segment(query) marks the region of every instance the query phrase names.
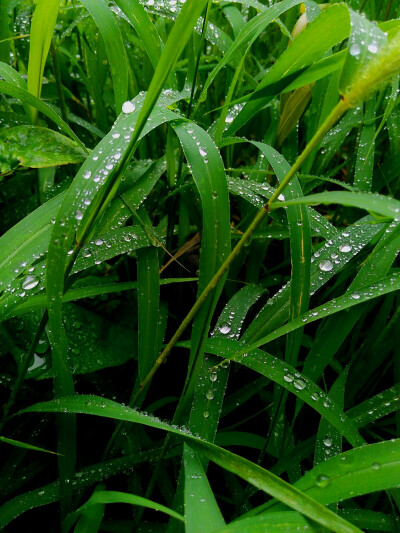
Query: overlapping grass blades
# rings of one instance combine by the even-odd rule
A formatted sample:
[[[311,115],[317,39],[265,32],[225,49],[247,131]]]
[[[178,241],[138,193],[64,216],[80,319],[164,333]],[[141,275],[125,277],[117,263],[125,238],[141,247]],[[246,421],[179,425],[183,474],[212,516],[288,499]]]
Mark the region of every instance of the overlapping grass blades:
[[[1,428],[6,460],[0,484],[6,498],[0,509],[0,527],[27,525],[45,515],[50,530],[96,531],[102,529],[206,532],[308,530],[313,531],[397,531],[399,446],[399,278],[398,102],[399,5],[355,1],[324,6],[306,2],[299,22],[301,0],[223,2],[166,0],[99,2],[14,2],[12,11],[0,0],[0,167],[8,174],[1,176],[0,298],[2,381],[8,389]],[[79,157],[69,162],[67,152],[46,173],[34,169],[36,162],[7,141],[7,132],[26,127],[31,120],[39,122],[52,151],[57,128],[79,145]],[[61,519],[50,506],[54,502],[61,504]],[[55,449],[56,436],[58,457],[37,452]],[[29,50],[25,40],[33,12]],[[57,49],[47,60],[51,38]],[[148,412],[130,409],[134,403]]]

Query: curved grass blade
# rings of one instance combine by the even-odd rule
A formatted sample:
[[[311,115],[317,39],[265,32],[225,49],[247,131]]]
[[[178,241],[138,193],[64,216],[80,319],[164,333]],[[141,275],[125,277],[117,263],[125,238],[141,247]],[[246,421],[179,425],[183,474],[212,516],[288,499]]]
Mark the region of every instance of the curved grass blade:
[[[350,19],[348,7],[344,4],[333,4],[326,9],[300,33],[287,49],[274,64],[264,77],[253,94],[228,129],[226,135],[232,135],[269,102],[264,99],[257,100],[257,92],[272,84],[276,83],[283,79],[281,90],[287,85],[292,82],[292,78],[297,76],[301,71],[322,58],[324,54],[334,46],[348,37],[350,30]]]
[[[321,389],[305,376],[301,374],[287,363],[263,351],[251,348],[243,354],[242,350],[238,352],[238,343],[229,339],[222,339],[212,338],[207,340],[206,347],[207,352],[228,360],[235,358],[235,352],[242,354],[236,362],[253,370],[280,385],[301,399],[328,421],[354,446],[360,446],[364,441],[350,420],[346,418],[343,412]],[[185,342],[179,344],[185,347]]]
[[[202,201],[203,226],[202,231],[202,249],[200,257],[198,295],[202,292],[229,253],[230,245],[229,199],[225,173],[221,157],[209,135],[200,127],[192,123],[178,123],[173,125],[181,143]],[[202,365],[202,345],[206,336],[213,313],[223,286],[224,280],[220,281],[208,301],[208,305],[204,305],[194,320],[192,332],[192,345],[186,386],[190,386],[191,389],[184,401],[188,401],[194,393],[194,387]]]
[[[55,412],[84,413],[133,422],[142,423],[148,426],[165,430],[188,439],[191,447],[205,455],[211,460],[225,469],[236,474],[261,490],[280,500],[293,509],[297,510],[304,515],[333,530],[338,530],[344,533],[360,533],[360,530],[300,491],[261,467],[241,457],[200,439],[181,429],[139,412],[106,399],[98,397],[82,395],[78,396],[40,403],[25,409],[20,412]]]
[[[54,31],[60,5],[60,0],[38,0],[32,20],[30,32],[30,39],[27,86],[28,91],[35,97],[40,99],[43,75],[46,61]],[[37,117],[37,108],[31,108],[31,117],[32,123],[36,123]]]
[[[202,369],[195,391],[189,422],[189,428],[195,433],[206,439],[210,442],[214,441],[220,417],[229,372],[229,368],[218,367],[218,371],[210,373],[210,369],[218,362],[217,357],[204,357]],[[222,337],[226,335],[238,339],[245,318],[250,308],[264,292],[263,288],[253,285],[247,285],[235,294],[227,304],[219,317],[212,334],[213,337]]]
[[[259,466],[239,456],[209,444],[199,444],[197,441],[192,443],[193,447],[204,454],[209,459],[225,469],[237,475],[259,489],[282,501],[288,506],[320,524],[332,531],[339,531],[345,533],[361,533],[361,530],[349,522],[340,517],[325,507],[318,505],[316,501],[262,468]]]
[[[373,59],[380,49],[385,47],[387,43],[387,34],[378,28],[378,26],[360,14],[354,11],[350,11],[351,25],[351,31],[348,43],[348,50],[339,83],[339,88],[342,93],[346,92],[347,88],[352,86],[357,79],[359,78],[360,74]]]
[[[360,290],[345,294],[324,304],[313,309],[266,336],[238,351],[235,357],[239,358],[245,353],[280,337],[305,325],[343,310],[348,309],[354,306],[386,294],[389,294],[400,289],[400,273],[395,273],[390,276],[385,277],[377,283],[364,286]]]
[[[161,56],[163,45],[162,41],[158,33],[155,25],[151,21],[143,6],[137,1],[130,2],[127,0],[116,0],[116,3],[126,16],[134,28],[143,44],[143,46],[154,68],[155,69]]]
[[[313,498],[322,503],[326,504],[381,490],[386,490],[397,486],[400,473],[400,439],[394,439],[364,446],[354,449],[333,457],[315,467],[296,483],[296,487],[305,492]]]
[[[30,93],[25,89],[7,81],[0,80],[0,92],[9,95],[18,99],[24,104],[28,104],[32,107],[35,108],[49,118],[63,131],[68,135],[76,142],[77,142],[82,149],[88,152],[86,148],[70,127],[62,119],[53,109],[38,98]]]
[[[147,247],[138,251],[137,260],[138,311],[138,363],[139,379],[143,380],[153,365],[157,356],[156,335],[159,317],[160,280],[158,251],[156,247]]]
[[[56,215],[66,193],[62,193],[41,206],[15,225],[0,238],[0,289],[4,290],[7,285],[13,281],[18,275],[22,273],[28,264],[29,259],[37,260],[44,253],[47,247],[52,229],[51,221]]]
[[[116,503],[123,503],[131,505],[140,506],[164,513],[177,519],[184,522],[185,518],[181,515],[163,505],[137,495],[124,492],[116,491],[97,490],[92,495],[87,502],[80,507],[71,515],[66,519],[66,527],[71,526],[78,516],[91,507],[97,505],[104,505]]]
[[[242,29],[223,58],[210,73],[199,97],[199,103],[205,100],[208,89],[221,69],[230,62],[235,66],[238,62],[238,58],[241,58],[251,46],[260,34],[273,21],[287,10],[301,3],[301,0],[283,0],[283,1],[262,11],[262,12],[248,22]]]
[[[186,533],[207,533],[223,526],[225,522],[220,511],[211,488],[208,481],[201,462],[196,452],[185,443],[184,444],[183,458],[185,475],[185,487],[184,491],[185,507]]]
[[[4,443],[9,444],[13,446],[29,450],[37,451],[56,455],[56,453],[30,444],[29,443],[21,442],[21,441],[0,436],[0,441]]]
[[[383,417],[398,410],[399,409],[400,393],[400,384],[396,384],[388,389],[374,396],[355,406],[346,412],[346,415],[351,418],[356,427],[363,427],[378,420]]]
[[[121,457],[96,464],[90,465],[78,471],[71,482],[73,494],[81,494],[82,490],[95,484],[103,481],[130,468],[134,465],[142,463],[149,460],[151,461],[157,458],[159,450],[149,452]],[[45,486],[20,494],[4,503],[0,508],[0,528],[4,528],[13,520],[31,509],[50,504],[59,501],[60,497],[60,485],[58,480]]]
[[[78,521],[74,529],[74,533],[98,533],[102,521],[104,516],[105,508],[105,504],[101,503],[95,503],[94,505],[90,505],[91,497],[85,507],[85,505],[67,517],[63,525],[63,526],[67,531],[69,529],[69,525],[74,521],[76,516],[78,516]],[[94,493],[104,491],[105,487],[103,484],[95,486]]]
[[[299,203],[311,205],[320,204],[324,204],[328,205],[334,203],[348,206],[355,207],[369,211],[371,214],[375,214],[392,219],[396,218],[400,212],[400,201],[379,194],[363,193],[355,193],[347,191],[334,191],[310,195],[306,197],[286,201],[281,203],[277,202],[271,206],[272,210],[278,207],[293,205]]]
[[[111,72],[111,76],[113,81],[116,113],[120,114],[123,103],[127,100],[128,86],[128,79],[129,65],[127,59],[124,45],[119,27],[113,14],[104,0],[80,0],[92,17],[98,27],[103,39],[106,50]]]

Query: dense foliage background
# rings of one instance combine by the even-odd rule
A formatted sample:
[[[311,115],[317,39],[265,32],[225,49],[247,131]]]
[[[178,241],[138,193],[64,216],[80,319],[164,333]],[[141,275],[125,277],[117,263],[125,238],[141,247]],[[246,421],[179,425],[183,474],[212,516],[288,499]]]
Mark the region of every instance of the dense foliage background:
[[[400,432],[399,272],[396,259],[400,248],[399,139],[400,5],[397,1],[350,0],[345,3],[290,0],[114,0],[0,0],[0,283],[2,415],[0,443],[2,455],[0,525],[5,531],[146,532],[231,533],[290,531],[399,531]]]

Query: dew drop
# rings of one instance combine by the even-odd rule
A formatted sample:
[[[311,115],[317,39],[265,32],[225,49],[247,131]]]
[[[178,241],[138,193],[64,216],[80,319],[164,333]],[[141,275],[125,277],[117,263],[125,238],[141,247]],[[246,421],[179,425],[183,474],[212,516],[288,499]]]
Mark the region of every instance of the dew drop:
[[[231,330],[230,326],[226,325],[219,328],[220,333],[224,334],[224,335],[229,333]]]
[[[126,101],[122,106],[122,112],[126,114],[128,114],[134,112],[136,107],[135,106],[131,101]],[[149,0],[148,5],[152,5],[154,4],[154,0],[152,4],[150,4],[150,0]]]
[[[326,487],[329,483],[329,477],[323,474],[321,474],[317,477],[316,481],[316,485],[321,488]]]
[[[27,275],[23,281],[21,286],[23,290],[30,290],[36,287],[39,283],[39,279],[37,276],[31,275]]]
[[[329,260],[324,260],[319,263],[319,267],[321,271],[327,272],[331,271],[333,268],[333,263]]]
[[[352,246],[348,244],[344,244],[339,247],[339,251],[343,253],[347,253],[351,251],[352,250]]]
[[[331,447],[333,442],[332,443],[332,438],[328,437],[326,437],[323,441],[324,445],[327,447]]]
[[[284,375],[284,380],[289,383],[293,382],[294,378],[295,377],[291,374],[288,374]]]
[[[361,296],[359,292],[356,291],[351,294],[351,298],[356,300],[360,299]]]
[[[378,47],[377,43],[370,43],[367,48],[368,48],[368,51],[374,54],[378,52]]]
[[[83,178],[85,179],[89,179],[91,176],[91,171],[87,171],[83,174]]]
[[[352,45],[349,50],[350,55],[354,57],[360,55],[361,51],[360,45],[356,43]]]

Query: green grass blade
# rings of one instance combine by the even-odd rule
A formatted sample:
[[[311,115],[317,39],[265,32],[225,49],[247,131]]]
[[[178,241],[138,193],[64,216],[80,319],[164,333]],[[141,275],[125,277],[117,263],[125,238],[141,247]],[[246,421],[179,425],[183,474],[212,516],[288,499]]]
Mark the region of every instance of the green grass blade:
[[[106,50],[114,87],[115,107],[117,116],[121,111],[123,103],[127,100],[128,88],[128,72],[129,70],[124,45],[119,27],[113,14],[104,0],[80,0],[92,17],[98,27],[103,39]]]
[[[60,5],[60,0],[39,0],[36,7],[32,20],[30,34],[30,40],[27,87],[29,92],[35,97],[40,99],[42,84],[42,79],[46,61],[54,31]],[[36,124],[37,116],[37,108],[31,108],[31,121]]]
[[[93,493],[89,500],[74,512],[68,519],[67,523],[71,523],[78,516],[92,506],[123,503],[131,505],[140,506],[167,514],[181,521],[185,521],[184,517],[163,505],[137,495],[118,491],[110,491],[98,490]]]
[[[345,294],[311,310],[287,324],[279,328],[272,333],[260,339],[255,343],[250,345],[245,348],[238,351],[237,356],[239,357],[248,351],[278,338],[305,325],[325,317],[333,315],[333,314],[378,297],[399,290],[400,284],[400,275],[396,273],[384,278],[378,283],[364,286],[360,290]]]
[[[280,385],[301,399],[322,416],[328,420],[353,446],[361,445],[364,441],[350,420],[346,418],[342,410],[333,402],[329,398],[324,392],[310,380],[298,372],[295,368],[265,352],[251,349],[240,357],[237,362],[253,370]],[[226,339],[209,339],[206,344],[206,349],[207,353],[215,354],[222,358],[231,359],[234,354],[238,349],[238,345],[234,340]]]
[[[351,533],[360,533],[360,530],[297,489],[259,466],[241,457],[216,446],[201,440],[176,427],[160,421],[124,406],[103,398],[93,397],[81,395],[69,398],[37,404],[24,410],[23,412],[58,412],[63,411],[89,414],[144,424],[155,428],[164,429],[172,433],[186,437],[190,442],[190,446],[194,448],[225,469],[236,474],[258,488],[273,496],[304,515],[333,530],[339,529],[341,531]]]
[[[29,443],[21,442],[21,441],[0,436],[0,441],[13,446],[29,450],[37,451],[51,454],[55,454],[56,453],[30,444]]]
[[[368,211],[391,219],[395,218],[400,211],[400,201],[382,195],[366,193],[353,193],[346,191],[333,191],[310,195],[306,197],[282,202],[281,206],[293,205],[297,203],[301,203],[310,205],[323,204],[328,205],[333,203],[360,208]],[[279,203],[275,203],[273,208],[278,207]]]
[[[198,189],[201,198],[203,219],[202,238],[202,252],[200,257],[198,295],[202,292],[230,252],[229,199],[225,173],[221,157],[209,135],[200,127],[191,123],[180,123],[173,126],[182,144],[184,153],[191,168],[192,175]],[[222,289],[223,280],[217,286],[211,297],[195,318],[192,331],[192,347],[189,368],[187,386],[194,387],[197,378],[191,378],[193,371],[196,375],[200,370],[202,365],[202,344],[207,333],[214,309]],[[189,400],[194,391],[190,390],[189,395],[185,400]]]
[[[224,520],[218,506],[197,453],[193,450],[185,443],[183,456],[185,476],[185,489],[184,493],[185,503],[185,514],[186,524],[185,529],[186,533],[207,533],[215,530],[226,524]]]
[[[52,108],[35,96],[31,94],[25,89],[7,81],[0,80],[0,92],[14,97],[20,99],[22,103],[27,104],[38,110],[53,121],[63,131],[75,141],[87,152],[87,149],[72,130],[60,117]]]
[[[151,21],[149,16],[139,1],[135,0],[132,3],[127,0],[116,0],[116,3],[128,18],[141,40],[144,48],[155,70],[161,55],[163,44],[155,26]]]
[[[137,262],[138,305],[138,363],[139,379],[143,380],[153,365],[158,354],[156,353],[157,347],[155,344],[159,315],[160,280],[158,250],[154,247],[147,247],[138,251]]]
[[[261,90],[270,85],[276,83],[283,78],[287,78],[288,83],[292,81],[290,77],[295,75],[322,58],[325,53],[348,36],[350,31],[350,20],[348,7],[344,4],[333,4],[326,9],[298,35],[293,42],[268,71],[258,86],[253,98],[257,95],[257,91]],[[254,100],[247,103],[227,130],[227,135],[231,135],[247,122],[254,114],[265,106],[265,100]]]

